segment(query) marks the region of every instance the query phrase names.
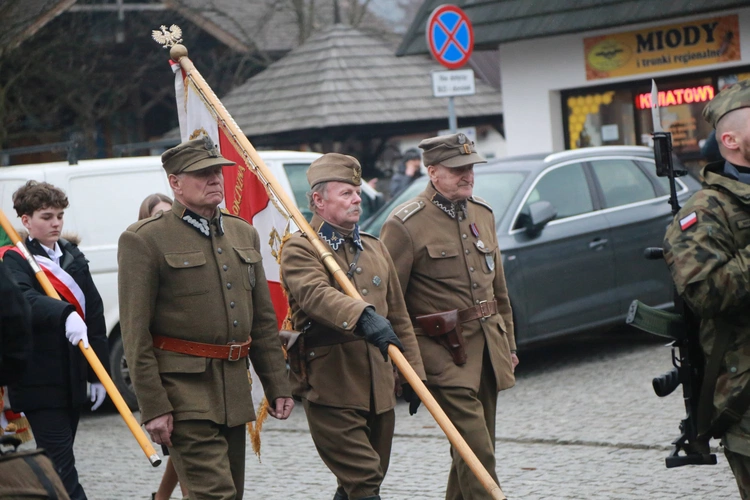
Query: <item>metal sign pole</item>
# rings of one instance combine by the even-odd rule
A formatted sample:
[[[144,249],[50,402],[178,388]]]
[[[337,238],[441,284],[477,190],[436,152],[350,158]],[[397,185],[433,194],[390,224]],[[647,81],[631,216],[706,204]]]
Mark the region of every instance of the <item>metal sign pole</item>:
[[[453,95],[448,98],[448,107],[449,123],[449,127],[451,134],[457,133],[457,119],[455,111],[454,99]]]

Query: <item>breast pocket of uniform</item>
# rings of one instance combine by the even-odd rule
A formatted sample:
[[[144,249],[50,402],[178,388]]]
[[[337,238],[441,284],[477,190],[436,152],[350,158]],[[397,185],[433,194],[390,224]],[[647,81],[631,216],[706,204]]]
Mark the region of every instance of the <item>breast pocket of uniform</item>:
[[[209,291],[208,286],[206,258],[202,251],[170,253],[165,254],[165,259],[167,264],[171,269],[169,280],[169,285],[173,290],[174,297],[191,296],[205,294]]]
[[[461,267],[461,262],[459,262],[459,250],[455,247],[444,245],[431,245],[427,247],[427,252],[430,258],[430,271],[431,276],[438,279],[455,277],[459,275]]]
[[[256,284],[256,272],[257,266],[260,266],[262,261],[262,257],[260,253],[253,248],[234,248],[240,260],[243,271],[243,283],[246,290],[252,290]]]

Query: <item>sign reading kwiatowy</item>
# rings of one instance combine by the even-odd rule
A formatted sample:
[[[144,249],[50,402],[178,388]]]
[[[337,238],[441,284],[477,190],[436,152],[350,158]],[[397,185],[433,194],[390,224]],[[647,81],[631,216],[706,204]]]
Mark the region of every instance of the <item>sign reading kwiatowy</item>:
[[[586,63],[586,76],[588,80],[608,78],[650,72],[669,70],[736,60],[740,60],[739,24],[737,15],[719,17],[651,28],[642,30],[584,38],[584,52]]]

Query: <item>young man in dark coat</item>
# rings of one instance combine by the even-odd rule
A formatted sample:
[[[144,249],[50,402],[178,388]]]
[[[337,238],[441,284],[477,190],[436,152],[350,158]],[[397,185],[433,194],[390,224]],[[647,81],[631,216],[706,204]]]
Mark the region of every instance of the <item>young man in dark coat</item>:
[[[37,446],[47,450],[71,498],[77,500],[87,498],[78,480],[73,451],[73,445],[82,406],[87,400],[87,381],[91,383],[92,409],[98,409],[107,394],[78,347],[79,342],[93,349],[108,371],[108,348],[102,300],[93,282],[86,258],[74,244],[60,237],[67,198],[61,190],[45,182],[29,181],[13,194],[14,207],[29,235],[24,244],[51,279],[62,300],[57,300],[47,296],[24,257],[14,250],[4,251],[3,260],[18,283],[32,309],[33,350],[27,368],[18,382],[9,385],[9,399],[14,409],[25,413],[33,430]]]

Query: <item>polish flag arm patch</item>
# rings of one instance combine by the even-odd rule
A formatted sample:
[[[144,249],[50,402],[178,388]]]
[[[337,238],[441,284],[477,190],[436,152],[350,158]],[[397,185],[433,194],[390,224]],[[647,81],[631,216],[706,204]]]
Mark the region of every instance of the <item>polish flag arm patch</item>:
[[[686,230],[692,226],[697,223],[697,216],[696,212],[693,212],[681,219],[680,220],[680,226],[682,231]]]

